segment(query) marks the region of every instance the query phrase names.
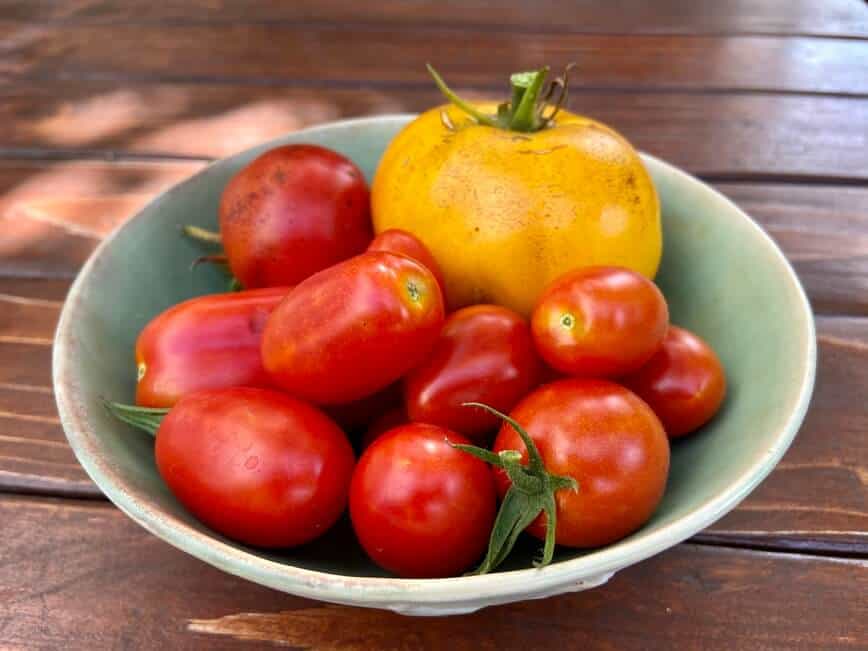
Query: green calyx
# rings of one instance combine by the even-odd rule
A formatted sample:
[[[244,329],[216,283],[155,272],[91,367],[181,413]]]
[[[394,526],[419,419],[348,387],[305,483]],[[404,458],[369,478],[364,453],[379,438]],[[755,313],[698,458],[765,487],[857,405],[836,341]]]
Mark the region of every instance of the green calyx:
[[[165,415],[169,412],[169,408],[150,408],[131,405],[127,405],[120,403],[103,400],[103,404],[107,411],[112,415],[123,422],[142,430],[152,435],[155,435]]]
[[[484,113],[463,99],[448,87],[443,79],[431,65],[427,63],[427,68],[437,86],[450,102],[469,116],[478,124],[524,133],[534,132],[553,126],[555,117],[566,100],[568,87],[568,75],[573,64],[568,65],[563,76],[556,79],[546,86],[545,81],[549,70],[548,65],[536,71],[513,73],[510,78],[511,90],[511,100],[498,105],[497,115]],[[556,91],[560,91],[556,99],[552,101]]]
[[[504,450],[497,454],[486,449],[470,445],[456,444],[452,446],[504,470],[511,481],[511,485],[504,497],[493,526],[486,557],[473,574],[484,574],[490,572],[503,562],[512,550],[520,534],[544,511],[546,518],[546,535],[541,557],[533,562],[535,567],[542,567],[550,563],[553,558],[557,520],[555,494],[558,490],[578,490],[578,484],[572,477],[558,476],[548,472],[536,446],[524,428],[512,418],[485,404],[468,401],[462,406],[482,408],[501,418],[514,428],[523,441],[528,453],[528,465],[521,464],[521,453],[515,450]]]

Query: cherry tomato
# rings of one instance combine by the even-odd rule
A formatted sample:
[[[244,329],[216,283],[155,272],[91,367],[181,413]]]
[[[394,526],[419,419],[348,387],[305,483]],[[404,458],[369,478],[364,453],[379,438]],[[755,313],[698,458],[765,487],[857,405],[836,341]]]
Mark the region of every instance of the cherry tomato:
[[[221,237],[231,271],[245,288],[251,288],[297,284],[314,273],[364,251],[373,236],[369,204],[369,191],[361,171],[347,158],[331,150],[313,145],[289,145],[273,149],[261,155],[232,178],[222,193],[219,211]]]
[[[407,256],[416,260],[428,268],[435,277],[442,292],[444,291],[444,282],[441,270],[436,260],[424,244],[417,237],[406,231],[399,229],[388,229],[376,235],[368,247],[367,251],[385,251]],[[444,302],[446,302],[445,293],[444,294]]]
[[[405,410],[401,407],[397,407],[389,410],[373,421],[367,429],[361,439],[361,450],[367,449],[375,440],[388,431],[400,425],[406,424],[408,420]]]
[[[493,305],[477,305],[458,310],[449,316],[429,357],[406,376],[404,386],[405,405],[410,421],[430,423],[456,431],[478,441],[483,439],[501,423],[497,417],[487,412],[461,406],[466,402],[481,402],[506,413],[539,382],[541,371],[541,364],[535,352],[529,326],[521,316],[506,308]]]
[[[277,548],[300,545],[320,536],[337,520],[345,508],[354,462],[353,451],[343,432],[322,412],[306,403],[274,391],[250,388],[232,388],[197,392],[183,397],[164,418],[157,432],[155,452],[158,469],[171,491],[186,508],[207,525],[230,538],[258,547]]]
[[[353,477],[350,492],[350,516],[358,539],[373,561],[385,569],[404,577],[441,577],[455,575],[469,568],[485,550],[495,514],[496,500],[492,473],[484,462],[450,446],[448,440],[457,443],[467,443],[460,435],[432,425],[415,423],[397,427],[380,437],[362,454]]]
[[[559,490],[555,495],[557,508],[556,539],[558,544],[573,547],[595,547],[615,542],[636,530],[650,518],[664,493],[669,467],[669,445],[661,423],[647,404],[626,388],[606,380],[570,378],[540,387],[519,403],[510,415],[525,428],[538,448],[547,470],[555,475],[570,476],[579,483],[579,491]],[[517,450],[522,454],[522,463],[527,463],[527,449],[511,425],[503,424],[495,441],[492,451]],[[541,514],[528,528],[528,532],[541,540],[545,537],[545,515]],[[509,487],[509,478],[498,468],[495,473],[499,495],[503,496]]]
[[[360,399],[388,386],[425,357],[435,342],[443,323],[444,311],[440,290],[431,272],[415,260],[386,252],[368,252],[319,272],[298,285],[273,312],[266,325],[261,348],[264,365],[276,383],[292,394],[319,404],[340,404]]]
[[[402,391],[400,382],[396,382],[371,395],[352,402],[328,406],[324,411],[346,431],[352,431],[366,428],[379,417],[391,409],[402,405]]]
[[[660,348],[646,364],[633,374],[623,379],[624,384],[633,390],[649,404],[660,419],[670,438],[681,437],[699,428],[713,417],[723,402],[726,391],[726,381],[723,367],[718,357],[708,344],[693,333],[675,326],[670,326]]]
[[[663,295],[653,282],[633,271],[615,267],[587,267],[570,272],[553,282],[540,297],[532,315],[532,330],[537,349],[546,362],[557,370],[570,375],[602,377],[615,377],[635,370],[648,361],[660,345],[668,325],[668,309]]]
[[[194,391],[243,385],[265,387],[274,386],[262,365],[259,349],[262,332],[269,315],[289,291],[289,287],[264,289],[198,297],[173,306],[150,321],[139,335],[135,349],[138,376],[136,404],[149,407],[171,407],[181,397]]]

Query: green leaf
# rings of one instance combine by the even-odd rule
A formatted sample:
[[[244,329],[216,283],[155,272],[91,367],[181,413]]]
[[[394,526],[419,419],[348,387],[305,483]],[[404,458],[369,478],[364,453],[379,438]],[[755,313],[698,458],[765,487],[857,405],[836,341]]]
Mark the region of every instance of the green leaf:
[[[169,409],[161,408],[152,408],[142,407],[103,400],[103,404],[109,413],[120,420],[132,426],[147,432],[152,435],[156,435],[163,418],[169,411]]]
[[[511,487],[507,492],[499,510],[492,529],[487,554],[481,565],[476,569],[475,574],[484,574],[491,571],[501,564],[512,550],[519,535],[533,520],[540,511],[542,507],[537,497],[520,492]]]
[[[451,447],[458,449],[497,467],[503,467],[503,462],[500,456],[486,449],[471,445],[463,444],[457,444],[447,441]]]
[[[481,408],[497,416],[511,425],[517,432],[522,439],[528,452],[529,466],[532,471],[544,471],[544,464],[536,446],[529,435],[520,424],[509,416],[503,413],[498,410],[483,403],[475,402],[464,402],[461,406],[470,407],[476,407]]]

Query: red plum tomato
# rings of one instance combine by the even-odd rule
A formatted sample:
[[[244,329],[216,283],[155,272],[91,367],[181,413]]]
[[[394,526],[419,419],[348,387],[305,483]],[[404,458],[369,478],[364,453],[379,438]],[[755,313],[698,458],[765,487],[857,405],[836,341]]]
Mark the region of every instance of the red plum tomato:
[[[420,263],[404,256],[383,252],[368,252],[322,271],[299,284],[272,313],[265,327],[261,350],[264,367],[278,385],[292,395],[322,405],[341,404],[361,399],[388,386],[425,358],[436,340],[445,318],[441,293],[434,276]]]
[[[138,377],[136,389],[136,404],[148,407],[171,407],[183,396],[195,391],[238,386],[269,387],[273,385],[261,362],[260,350],[261,338],[267,318],[291,288],[268,288],[264,289],[203,296],[188,300],[167,309],[148,323],[138,337],[135,348]]]
[[[518,314],[506,308],[493,305],[477,305],[457,310],[447,318],[436,344],[426,360],[409,372],[404,381],[405,408],[411,421],[431,423],[460,433],[478,442],[483,442],[501,423],[497,417],[481,409],[463,407],[463,403],[472,401],[484,403],[506,413],[539,382],[542,366],[535,351],[528,323]]]
[[[272,390],[252,388],[231,388],[196,392],[183,397],[162,420],[156,435],[155,456],[160,474],[174,495],[187,509],[208,526],[232,539],[254,546],[266,548],[292,547],[311,541],[326,532],[341,515],[346,505],[354,463],[354,454],[346,437],[337,425],[318,409],[296,399]]]

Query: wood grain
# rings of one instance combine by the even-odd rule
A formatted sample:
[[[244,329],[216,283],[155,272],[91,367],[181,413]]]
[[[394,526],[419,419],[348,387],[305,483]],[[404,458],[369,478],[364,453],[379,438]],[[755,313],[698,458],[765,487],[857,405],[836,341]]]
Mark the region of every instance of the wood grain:
[[[10,79],[47,81],[96,79],[238,81],[308,87],[326,84],[351,88],[432,87],[425,65],[430,59],[452,84],[494,89],[506,87],[508,73],[548,65],[557,71],[573,60],[578,64],[572,76],[574,85],[603,88],[774,91],[868,95],[868,43],[859,40],[804,37],[749,36],[570,34],[537,33],[531,38],[519,32],[474,32],[472,56],[467,50],[468,32],[459,29],[411,30],[402,27],[280,23],[230,23],[167,25],[117,23],[111,27],[111,38],[105,38],[104,26],[87,24],[24,23],[4,21],[0,23],[0,73]]]
[[[416,91],[397,89],[307,89],[217,84],[147,84],[118,81],[65,82],[0,84],[0,157],[45,157],[45,149],[65,157],[86,154],[115,157],[129,153],[210,158],[223,156],[312,124],[353,116],[419,111],[442,102],[437,92],[427,87]],[[773,95],[717,95],[655,92],[627,93],[582,90],[578,86],[570,97],[571,110],[598,118],[621,131],[639,148],[666,159],[695,173],[721,178],[729,176],[799,177],[837,178],[868,183],[868,102],[851,98]]]
[[[344,0],[294,0],[290,3],[271,0],[171,0],[167,2],[83,0],[61,3],[48,0],[0,0],[0,13],[8,20],[80,22],[110,25],[126,22],[172,24],[182,22],[317,22],[367,24],[393,24],[405,27],[456,27],[480,31],[505,30],[581,33],[759,33],[804,34],[849,37],[868,37],[868,9],[858,0],[767,0],[740,4],[735,12],[731,5],[714,0],[696,0],[686,3],[675,0],[658,0],[651,5],[645,0],[624,0],[602,3],[589,0],[550,0],[532,3],[515,0],[493,3],[477,0],[425,0],[410,2],[402,0],[380,0],[376,5],[349,3]]]
[[[408,618],[385,612],[326,605],[274,592],[222,573],[174,549],[144,531],[111,506],[90,503],[0,496],[0,518],[5,524],[0,553],[0,647],[29,648],[236,648],[242,641],[310,649],[369,649],[440,648],[446,639],[454,649],[515,649],[530,648],[647,649],[651,632],[660,648],[697,649],[858,649],[868,636],[868,568],[865,562],[682,545],[615,575],[609,584],[592,591],[486,609],[476,614],[445,618]],[[781,606],[781,594],[787,594],[786,608]]]

